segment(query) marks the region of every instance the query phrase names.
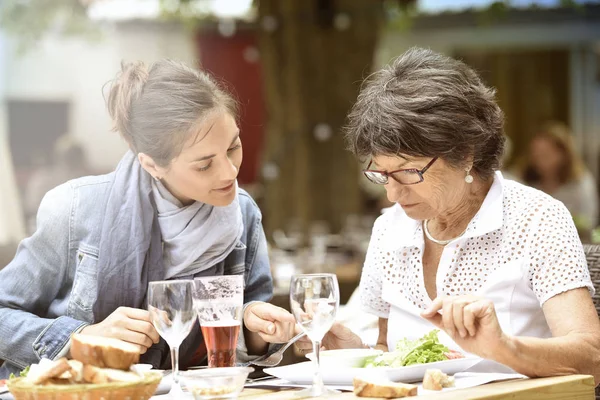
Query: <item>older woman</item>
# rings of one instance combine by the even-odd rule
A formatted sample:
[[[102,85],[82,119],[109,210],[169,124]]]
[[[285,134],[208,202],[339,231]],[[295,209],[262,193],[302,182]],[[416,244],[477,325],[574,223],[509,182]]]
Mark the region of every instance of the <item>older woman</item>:
[[[379,317],[379,335],[377,347],[387,351],[402,337],[416,338],[437,327],[444,331],[449,345],[493,361],[480,363],[487,371],[502,364],[528,376],[548,376],[575,373],[591,374],[600,379],[600,324],[590,296],[593,290],[580,241],[571,217],[562,203],[539,191],[502,178],[498,171],[503,150],[503,114],[494,99],[494,91],[484,85],[474,71],[463,63],[428,50],[411,49],[367,80],[349,116],[347,138],[353,153],[369,161],[365,174],[374,184],[384,185],[389,199],[396,204],[379,218],[375,224],[360,284],[363,308]],[[322,342],[326,348],[362,347],[361,339],[337,323]],[[298,347],[309,348],[303,341]]]

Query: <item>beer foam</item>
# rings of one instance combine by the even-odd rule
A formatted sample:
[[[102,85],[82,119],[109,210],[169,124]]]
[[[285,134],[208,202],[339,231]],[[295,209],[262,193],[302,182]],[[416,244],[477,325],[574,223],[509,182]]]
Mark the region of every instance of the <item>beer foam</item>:
[[[241,326],[240,321],[234,320],[222,320],[220,321],[211,321],[201,322],[201,326],[204,327],[226,327]]]

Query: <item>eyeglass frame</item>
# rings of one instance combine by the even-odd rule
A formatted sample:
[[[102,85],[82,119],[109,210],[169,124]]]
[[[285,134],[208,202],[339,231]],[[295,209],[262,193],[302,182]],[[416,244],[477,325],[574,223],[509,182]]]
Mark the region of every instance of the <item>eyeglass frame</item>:
[[[385,185],[389,183],[389,179],[390,177],[400,184],[403,185],[412,185],[422,183],[424,179],[423,175],[434,163],[439,157],[436,156],[423,168],[419,170],[415,168],[401,169],[389,172],[385,171],[377,170],[371,170],[368,168],[372,165],[373,161],[372,159],[365,170],[362,171],[366,178],[371,182],[378,185]],[[398,180],[393,174],[400,172],[406,172],[417,173],[420,179],[418,182],[410,183],[403,183]],[[386,177],[386,182],[381,184],[374,182],[367,176],[367,172],[373,172],[381,174]]]

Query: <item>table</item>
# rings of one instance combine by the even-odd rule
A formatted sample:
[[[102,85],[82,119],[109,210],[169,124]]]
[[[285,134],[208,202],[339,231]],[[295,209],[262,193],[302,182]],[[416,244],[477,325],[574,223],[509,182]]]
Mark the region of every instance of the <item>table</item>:
[[[435,394],[418,396],[418,400],[452,400],[475,399],[502,399],[509,398],[513,400],[556,400],[560,399],[579,400],[594,400],[594,380],[592,376],[584,375],[571,375],[558,377],[516,380],[492,383],[476,387]],[[245,400],[264,399],[269,400],[286,400],[295,399],[294,394],[298,389],[273,390],[267,389],[247,388],[240,394],[240,399]],[[360,399],[350,392],[326,398],[331,400]]]

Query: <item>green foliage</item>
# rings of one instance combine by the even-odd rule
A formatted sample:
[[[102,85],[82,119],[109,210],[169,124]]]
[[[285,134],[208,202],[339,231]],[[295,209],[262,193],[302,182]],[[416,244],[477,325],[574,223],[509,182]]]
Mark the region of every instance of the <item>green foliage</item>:
[[[86,12],[87,7],[77,0],[2,0],[0,4],[0,26],[7,34],[17,37],[20,51],[25,51],[33,46],[49,33],[60,35],[76,37],[84,37],[89,39],[96,40],[100,37],[99,31],[94,23],[88,19]]]
[[[596,244],[600,244],[600,226],[599,226],[592,231],[591,238],[592,243]]]

